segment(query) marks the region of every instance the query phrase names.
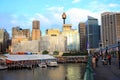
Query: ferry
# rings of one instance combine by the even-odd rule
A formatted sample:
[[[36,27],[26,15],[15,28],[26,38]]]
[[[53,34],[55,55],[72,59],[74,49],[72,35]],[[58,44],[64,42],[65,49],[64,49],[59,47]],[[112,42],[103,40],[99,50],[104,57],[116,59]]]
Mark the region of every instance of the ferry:
[[[5,62],[4,58],[0,58],[0,70],[3,70],[8,68]]]
[[[47,64],[47,66],[52,67],[57,67],[58,65],[57,61],[49,61]]]
[[[47,68],[47,64],[45,63],[41,63],[37,65],[39,65],[39,67],[43,68]]]

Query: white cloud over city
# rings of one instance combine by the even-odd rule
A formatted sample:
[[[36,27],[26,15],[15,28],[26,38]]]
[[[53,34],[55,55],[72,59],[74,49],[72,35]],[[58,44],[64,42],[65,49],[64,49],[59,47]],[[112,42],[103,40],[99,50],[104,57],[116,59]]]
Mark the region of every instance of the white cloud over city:
[[[89,1],[81,0],[67,0],[47,1],[43,1],[42,5],[40,2],[42,1],[37,1],[35,2],[31,0],[32,1],[30,1],[32,5],[28,4],[30,3],[26,4],[29,6],[24,5],[20,6],[15,8],[15,11],[13,6],[12,9],[8,9],[6,12],[6,13],[0,13],[0,20],[2,23],[1,25],[0,23],[0,27],[10,26],[9,29],[15,26],[19,26],[23,28],[28,28],[32,29],[32,20],[36,19],[39,20],[40,20],[40,27],[44,33],[46,29],[57,28],[62,29],[62,16],[61,16],[64,11],[67,15],[66,22],[68,24],[72,24],[72,25],[74,29],[78,28],[79,21],[80,22],[85,22],[87,20],[87,16],[91,16],[98,19],[100,25],[101,23],[101,18],[100,20],[101,14],[101,13],[109,11],[119,11],[120,5],[120,1],[115,2],[117,1],[112,0],[108,2],[107,0],[100,0],[102,1],[96,0],[87,0]],[[7,11],[11,11],[9,15],[8,13],[7,15]],[[20,9],[16,10],[16,8],[18,8],[20,7]],[[8,23],[5,25],[6,21]],[[2,10],[2,8],[0,11],[2,12]],[[3,9],[3,10],[7,10],[5,9]],[[0,6],[2,7],[1,4]],[[11,10],[13,9],[14,11]],[[6,5],[6,2],[5,3]],[[9,3],[8,4],[9,6]],[[16,4],[17,6],[17,3]],[[23,7],[25,8],[22,8]],[[24,10],[25,9],[27,10]]]
[[[72,3],[77,3],[81,1],[82,0],[73,0]]]

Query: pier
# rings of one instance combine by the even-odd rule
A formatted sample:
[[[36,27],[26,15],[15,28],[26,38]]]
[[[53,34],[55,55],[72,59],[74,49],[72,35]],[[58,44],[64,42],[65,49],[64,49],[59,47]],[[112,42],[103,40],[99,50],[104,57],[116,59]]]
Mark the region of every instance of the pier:
[[[81,62],[86,63],[87,61],[87,56],[63,56],[61,57],[57,57],[58,62],[61,63],[80,63]]]
[[[35,67],[38,67],[39,64],[44,61],[46,63],[48,61],[56,60],[56,58],[52,56],[48,55],[37,55],[39,54],[35,55],[36,54],[32,55],[8,55],[10,54],[6,55],[6,58],[4,63],[5,63],[8,69],[23,69],[24,68],[31,69]]]

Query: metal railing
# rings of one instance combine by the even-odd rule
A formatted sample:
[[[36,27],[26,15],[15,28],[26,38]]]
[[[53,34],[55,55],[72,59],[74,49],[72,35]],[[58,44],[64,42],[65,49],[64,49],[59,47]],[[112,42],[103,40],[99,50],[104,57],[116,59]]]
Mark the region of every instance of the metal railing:
[[[94,80],[94,78],[92,66],[91,56],[88,56],[88,60],[85,73],[84,76],[84,80]]]

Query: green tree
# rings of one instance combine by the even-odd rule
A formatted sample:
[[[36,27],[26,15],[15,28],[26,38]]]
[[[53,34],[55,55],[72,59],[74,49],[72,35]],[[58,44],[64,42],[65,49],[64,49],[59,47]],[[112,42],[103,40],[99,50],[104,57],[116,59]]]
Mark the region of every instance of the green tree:
[[[54,50],[53,55],[58,55],[59,53],[59,51],[55,51]]]
[[[41,53],[43,54],[47,54],[50,53],[46,50],[45,50]]]

